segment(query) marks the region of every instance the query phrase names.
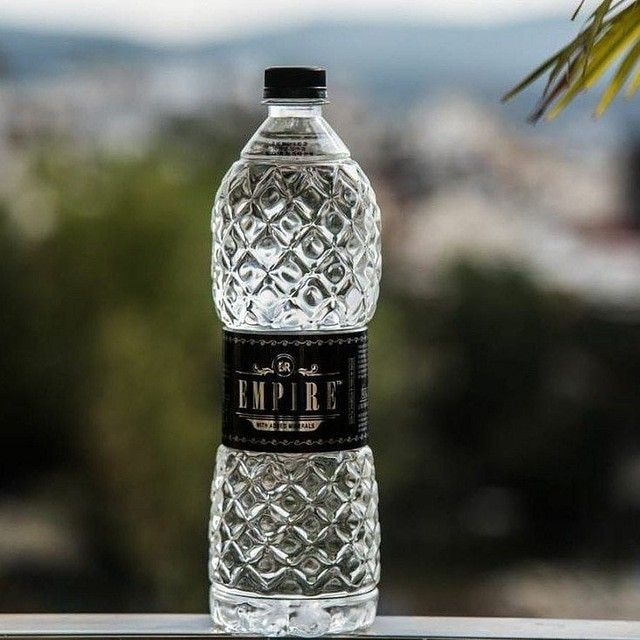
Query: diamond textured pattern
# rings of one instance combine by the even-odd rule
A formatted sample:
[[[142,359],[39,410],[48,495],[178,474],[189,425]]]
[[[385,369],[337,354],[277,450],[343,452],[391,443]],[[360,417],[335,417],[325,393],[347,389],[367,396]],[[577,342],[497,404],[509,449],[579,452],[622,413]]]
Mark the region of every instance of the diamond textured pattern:
[[[327,330],[339,328],[365,326],[373,315],[378,294],[381,265],[380,236],[380,214],[371,185],[357,163],[351,159],[310,165],[301,164],[263,163],[241,159],[233,165],[223,180],[214,203],[212,219],[213,243],[212,270],[214,299],[223,324],[232,329]]]
[[[357,450],[331,452],[307,456],[246,452],[221,446],[218,452],[217,465],[212,490],[210,579],[213,583],[246,592],[288,596],[344,595],[373,589],[378,582],[380,533],[377,515],[377,488],[371,451],[368,446]]]

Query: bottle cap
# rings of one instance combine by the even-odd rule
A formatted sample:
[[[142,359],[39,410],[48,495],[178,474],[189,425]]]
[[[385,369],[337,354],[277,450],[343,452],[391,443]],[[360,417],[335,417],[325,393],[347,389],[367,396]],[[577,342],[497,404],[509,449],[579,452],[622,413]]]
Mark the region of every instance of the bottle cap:
[[[296,66],[292,67],[270,67],[265,69],[263,98],[266,100],[277,99],[326,99],[327,94],[326,85],[326,72],[324,68],[314,67]]]

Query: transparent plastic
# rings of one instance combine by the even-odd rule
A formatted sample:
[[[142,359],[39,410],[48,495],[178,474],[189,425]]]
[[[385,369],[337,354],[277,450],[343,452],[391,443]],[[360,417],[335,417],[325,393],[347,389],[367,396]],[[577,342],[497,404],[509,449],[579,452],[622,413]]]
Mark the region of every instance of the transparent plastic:
[[[242,151],[241,158],[230,168],[217,193],[212,214],[213,249],[212,254],[213,297],[217,313],[228,329],[257,332],[348,332],[364,328],[375,312],[381,271],[380,214],[371,185],[338,136],[322,117],[320,104],[309,101],[270,104],[268,117]],[[370,448],[318,453],[257,453],[220,446],[211,493],[210,551],[211,611],[215,623],[232,633],[311,636],[352,631],[372,623],[376,611],[380,537],[374,464]]]

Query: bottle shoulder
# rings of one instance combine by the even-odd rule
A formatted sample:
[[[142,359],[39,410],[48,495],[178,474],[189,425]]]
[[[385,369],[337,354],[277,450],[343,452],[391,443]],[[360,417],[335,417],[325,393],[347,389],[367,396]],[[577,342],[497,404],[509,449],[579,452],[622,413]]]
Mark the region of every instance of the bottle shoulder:
[[[340,160],[349,158],[349,151],[347,147],[330,125],[320,114],[314,117],[298,117],[293,115],[289,117],[268,117],[257,130],[242,150],[242,157],[260,159],[265,158],[274,159],[294,158],[299,161],[305,160],[314,161],[320,159],[329,159]]]

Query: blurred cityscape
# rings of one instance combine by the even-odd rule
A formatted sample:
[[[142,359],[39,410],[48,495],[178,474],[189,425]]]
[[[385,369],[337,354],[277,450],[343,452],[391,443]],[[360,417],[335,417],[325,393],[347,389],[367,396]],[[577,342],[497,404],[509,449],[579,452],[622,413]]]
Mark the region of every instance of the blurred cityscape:
[[[601,123],[589,118],[589,100],[580,101],[555,124],[530,127],[523,122],[534,93],[504,108],[498,96],[568,35],[570,27],[556,20],[508,25],[444,28],[425,25],[320,23],[204,45],[156,47],[112,38],[0,29],[0,422],[3,458],[0,476],[0,611],[202,611],[206,608],[208,491],[219,433],[220,329],[211,305],[209,286],[209,207],[220,179],[264,115],[259,103],[262,68],[270,64],[311,63],[327,65],[332,101],[326,114],[372,179],[383,212],[385,272],[379,310],[371,329],[372,441],[378,465],[383,536],[381,613],[577,617],[640,617],[640,447],[640,122],[635,104],[616,105]]]

